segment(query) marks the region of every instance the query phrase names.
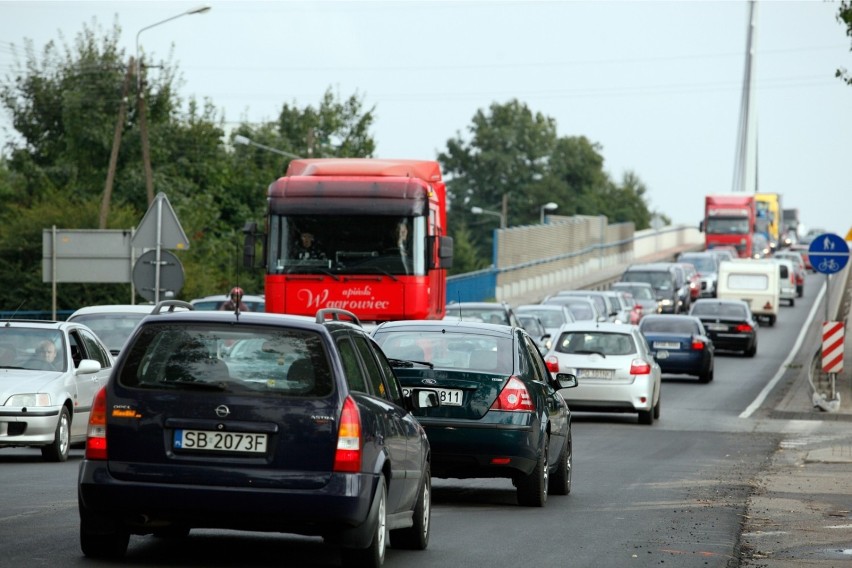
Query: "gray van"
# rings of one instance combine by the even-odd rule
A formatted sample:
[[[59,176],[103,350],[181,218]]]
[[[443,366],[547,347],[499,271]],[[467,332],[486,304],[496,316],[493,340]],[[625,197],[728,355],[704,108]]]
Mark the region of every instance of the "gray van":
[[[647,282],[653,287],[661,313],[681,313],[681,300],[679,296],[680,282],[675,268],[671,263],[661,262],[657,263],[639,264],[629,266],[620,278],[622,282]]]

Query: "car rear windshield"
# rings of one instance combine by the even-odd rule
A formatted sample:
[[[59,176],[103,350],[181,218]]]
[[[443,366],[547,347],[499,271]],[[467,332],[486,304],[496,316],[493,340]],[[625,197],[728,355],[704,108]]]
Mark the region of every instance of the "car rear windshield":
[[[333,389],[333,376],[321,337],[316,332],[294,329],[226,325],[218,326],[191,324],[151,324],[144,327],[132,345],[128,346],[127,358],[119,372],[119,383],[127,387],[182,390],[206,390],[217,392],[315,397],[329,395]]]
[[[717,272],[717,267],[716,260],[713,256],[705,255],[685,255],[679,258],[683,262],[691,263],[699,272],[706,273]]]
[[[638,271],[628,271],[623,274],[622,281],[631,282],[643,282],[650,283],[655,289],[662,290],[668,290],[672,288],[671,277],[671,273],[667,271]]]
[[[595,353],[615,356],[636,354],[636,347],[632,337],[628,334],[599,332],[576,331],[577,332],[566,332],[561,335],[555,347],[556,351],[568,354],[574,354]]]
[[[513,354],[512,339],[508,338],[464,333],[446,333],[442,331],[428,332],[398,332],[378,333],[375,338],[387,356],[392,359],[429,362],[436,368],[460,369],[509,375],[513,370],[512,352]]]
[[[697,324],[692,321],[676,320],[673,318],[661,318],[657,319],[640,321],[640,329],[644,332],[655,332],[685,334],[695,334],[699,332]]]

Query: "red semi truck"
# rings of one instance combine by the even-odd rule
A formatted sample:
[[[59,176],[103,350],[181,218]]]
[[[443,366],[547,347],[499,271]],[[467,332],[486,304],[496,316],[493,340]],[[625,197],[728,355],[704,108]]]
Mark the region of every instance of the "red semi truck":
[[[705,213],[701,228],[705,234],[705,247],[708,249],[720,246],[732,246],[736,248],[739,258],[751,258],[753,254],[755,225],[756,219],[756,201],[754,195],[744,194],[727,194],[725,195],[708,195],[705,199]]]
[[[452,262],[453,239],[446,235],[446,190],[438,163],[434,161],[345,158],[299,159],[291,161],[285,174],[269,186],[265,234],[251,223],[246,228],[245,262],[255,266],[255,243],[259,236],[263,244],[263,264],[266,268],[265,299],[267,312],[313,316],[321,308],[343,308],[356,314],[364,322],[377,322],[404,319],[440,319],[444,316],[446,300],[446,273]]]

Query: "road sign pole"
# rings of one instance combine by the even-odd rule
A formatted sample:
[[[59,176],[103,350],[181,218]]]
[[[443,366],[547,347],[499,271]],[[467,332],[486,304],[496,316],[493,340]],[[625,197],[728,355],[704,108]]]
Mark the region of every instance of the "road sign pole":
[[[154,292],[155,300],[155,304],[159,303],[160,299],[159,297],[161,277],[161,260],[162,238],[162,200],[158,199],[157,202],[157,214],[156,237],[155,279],[155,288]]]

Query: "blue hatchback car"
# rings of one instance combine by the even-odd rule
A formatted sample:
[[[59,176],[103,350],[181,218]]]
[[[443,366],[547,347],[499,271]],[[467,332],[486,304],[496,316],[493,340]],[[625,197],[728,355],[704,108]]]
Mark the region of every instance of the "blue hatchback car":
[[[78,486],[81,549],[88,557],[117,558],[125,554],[131,534],[186,537],[193,528],[214,528],[318,535],[341,546],[343,565],[379,567],[389,542],[396,548],[425,549],[430,535],[431,449],[424,430],[411,411],[438,404],[435,389],[414,389],[406,396],[384,354],[348,311],[323,309],[314,318],[250,312],[196,311],[185,302],[163,301],[139,324],[120,355],[106,386],[95,396]],[[174,302],[190,310],[167,313],[162,309]]]
[[[667,315],[651,314],[643,317],[639,324],[639,329],[645,337],[654,356],[664,374],[679,374],[694,375],[699,378],[699,382],[706,383],[713,380],[715,351],[713,341],[708,337],[700,318],[688,315]]]

